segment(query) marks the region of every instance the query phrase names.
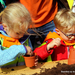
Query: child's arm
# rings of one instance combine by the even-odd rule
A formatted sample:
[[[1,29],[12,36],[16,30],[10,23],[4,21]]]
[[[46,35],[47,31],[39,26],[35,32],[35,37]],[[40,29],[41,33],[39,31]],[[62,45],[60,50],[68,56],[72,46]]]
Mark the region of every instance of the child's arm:
[[[2,46],[0,44],[0,66],[1,66],[7,63],[15,60],[17,56],[18,57],[26,54],[27,52],[26,47],[25,49],[24,45],[15,45],[11,46],[8,48],[4,50],[2,50]]]
[[[47,40],[47,42],[48,43],[44,42],[45,44],[35,49],[34,52],[35,53],[38,55],[39,59],[43,60],[53,53],[54,49],[53,50],[54,46],[58,46],[57,47],[62,43],[60,43],[60,39],[56,38],[58,39],[52,39],[54,40],[51,39]]]
[[[60,43],[61,39],[59,38],[55,38],[57,39],[53,39],[47,46],[47,48],[48,52],[51,48],[54,48],[54,46],[58,46],[56,47],[60,46],[61,42]]]

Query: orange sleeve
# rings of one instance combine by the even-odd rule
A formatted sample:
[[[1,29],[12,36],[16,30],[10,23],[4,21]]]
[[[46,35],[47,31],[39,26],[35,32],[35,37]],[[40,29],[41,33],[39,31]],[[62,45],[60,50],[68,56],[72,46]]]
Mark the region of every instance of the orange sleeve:
[[[31,15],[32,20],[35,24],[35,27],[39,27],[53,20],[56,13],[57,13],[58,9],[58,5],[56,1],[57,0],[20,0],[21,3],[27,8]]]

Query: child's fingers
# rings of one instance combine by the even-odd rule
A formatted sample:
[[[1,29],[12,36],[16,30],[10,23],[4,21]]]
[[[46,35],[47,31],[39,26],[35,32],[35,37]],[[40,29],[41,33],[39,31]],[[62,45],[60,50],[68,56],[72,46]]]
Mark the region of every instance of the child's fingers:
[[[37,59],[39,58],[35,59],[35,62],[39,60]]]
[[[38,56],[36,54],[35,59],[37,62],[38,60]]]
[[[38,64],[38,56],[36,54],[35,59],[35,66],[39,65]]]
[[[35,65],[36,67],[38,64],[38,62],[36,62]]]

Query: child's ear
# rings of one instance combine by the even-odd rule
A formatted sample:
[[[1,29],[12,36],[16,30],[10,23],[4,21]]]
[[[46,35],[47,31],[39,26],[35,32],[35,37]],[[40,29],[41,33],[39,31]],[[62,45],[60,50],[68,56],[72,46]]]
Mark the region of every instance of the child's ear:
[[[60,35],[60,30],[56,28],[55,30],[58,35]]]
[[[7,31],[7,25],[3,23],[4,24],[2,24],[5,31]]]

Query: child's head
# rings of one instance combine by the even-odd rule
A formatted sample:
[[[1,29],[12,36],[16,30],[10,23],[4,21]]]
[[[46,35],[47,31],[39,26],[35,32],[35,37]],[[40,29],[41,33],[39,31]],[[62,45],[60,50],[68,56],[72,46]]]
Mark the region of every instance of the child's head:
[[[25,7],[26,6],[24,6],[20,3],[11,3],[13,4],[9,4],[3,11],[1,15],[0,14],[2,24],[4,28],[4,29],[8,35],[14,38],[20,39],[19,38],[23,37],[24,34],[27,34],[27,31],[30,24],[31,26],[32,22],[31,17],[29,12],[28,11]]]
[[[75,35],[74,33],[75,33],[75,13],[74,13],[70,10],[69,9],[62,9],[62,10],[60,10],[59,12],[58,11],[54,19],[54,22],[56,27],[56,31],[64,40],[71,40],[72,41],[73,39],[72,39],[72,35],[74,37],[75,40],[75,37],[74,36]],[[62,35],[62,34],[64,34]],[[74,34],[74,35],[73,34]]]

